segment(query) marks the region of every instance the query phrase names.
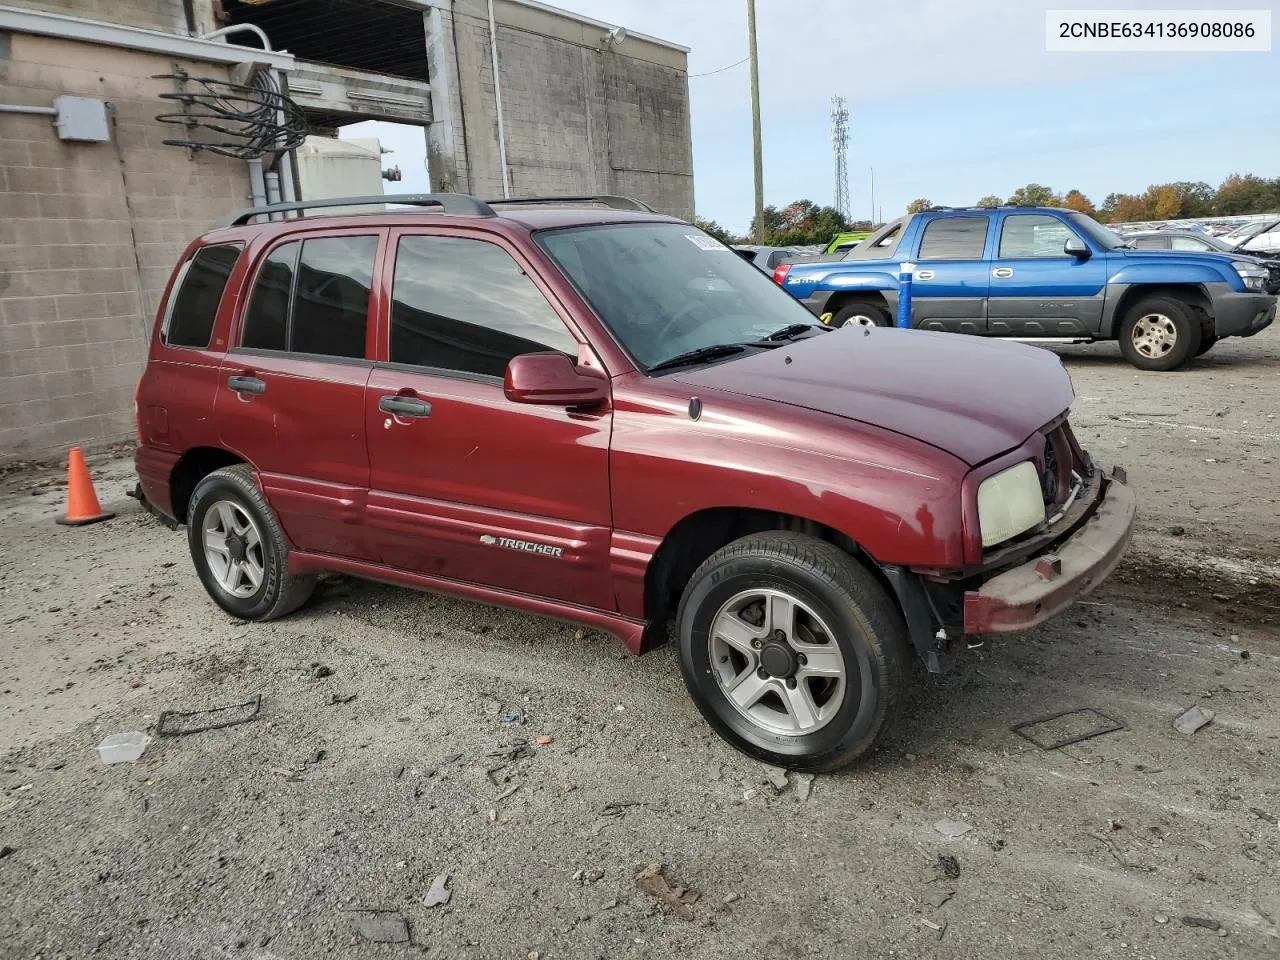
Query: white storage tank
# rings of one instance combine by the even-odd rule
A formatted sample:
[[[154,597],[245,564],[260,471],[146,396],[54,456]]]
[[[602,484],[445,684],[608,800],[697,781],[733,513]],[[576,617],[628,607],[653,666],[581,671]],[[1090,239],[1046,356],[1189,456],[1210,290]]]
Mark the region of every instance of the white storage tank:
[[[383,195],[382,156],[380,141],[374,137],[346,140],[317,136],[308,136],[302,146],[298,147],[295,153],[302,199],[307,200],[341,197]],[[326,213],[351,212],[370,212],[386,208],[379,206],[326,208]]]

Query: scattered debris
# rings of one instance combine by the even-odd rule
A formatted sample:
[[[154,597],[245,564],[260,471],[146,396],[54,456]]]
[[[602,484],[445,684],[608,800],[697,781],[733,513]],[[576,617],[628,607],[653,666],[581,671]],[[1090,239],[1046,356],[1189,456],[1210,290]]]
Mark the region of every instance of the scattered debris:
[[[958,859],[954,856],[950,855],[938,855],[936,861],[936,865],[942,872],[945,877],[949,879],[957,879],[961,876],[961,871]]]
[[[1214,711],[1201,707],[1197,705],[1189,709],[1177,717],[1173,722],[1174,729],[1186,735],[1190,735],[1212,722],[1216,715]]]
[[[156,727],[156,736],[180,736],[238,725],[254,719],[261,710],[262,695],[258,694],[253,699],[242,704],[199,711],[165,711],[160,715]]]
[[[797,774],[795,777],[795,791],[798,798],[801,802],[806,802],[811,793],[814,776],[810,774]]]
[[[741,894],[735,892],[731,892],[723,898],[722,902],[726,905],[731,904],[741,899]]]
[[[583,885],[597,882],[604,877],[605,871],[601,868],[595,868],[587,869],[583,868],[576,871],[572,877],[573,881],[581,885]]]
[[[946,929],[947,925],[946,920],[940,923],[936,923],[926,919],[922,919],[921,922],[924,926],[935,932],[937,939],[941,939]]]
[[[753,788],[746,790],[743,794],[743,801],[749,801],[757,795],[757,791]]]
[[[1170,536],[1181,537],[1186,534],[1186,528],[1180,525],[1174,525],[1167,529],[1167,532]]]
[[[526,718],[523,709],[518,706],[513,706],[505,709],[500,718],[502,723],[509,724],[524,725]]]
[[[765,778],[777,791],[781,791],[787,787],[789,783],[787,773],[783,768],[769,766],[765,768]]]
[[[1280,826],[1280,818],[1275,815],[1256,807],[1251,807],[1250,810],[1255,816],[1273,825]]]
[[[387,911],[371,911],[357,918],[357,928],[359,933],[371,942],[380,943],[406,943],[410,940],[407,922],[399,914]]]
[[[1089,836],[1104,844],[1112,855],[1120,865],[1126,868],[1138,868],[1138,865],[1128,860],[1119,849],[1111,838],[1102,834],[1090,832]]]
[[[499,802],[508,798],[515,794],[520,788],[520,784],[514,784],[494,799],[495,803]]]
[[[7,858],[16,852],[16,848],[8,845],[0,846],[0,859]]]
[[[643,801],[615,801],[606,804],[601,811],[601,815],[608,816],[618,817],[622,816],[626,808],[645,805]]]
[[[868,798],[864,798],[859,801],[859,806],[865,810],[871,810],[875,807],[874,801]]]
[[[939,908],[955,896],[955,891],[950,889],[939,889],[927,893],[923,898],[924,901],[934,908]]]
[[[554,743],[554,737],[549,735],[542,735],[535,738],[535,743],[540,746],[545,746]]]
[[[317,764],[323,761],[327,756],[327,751],[323,749],[316,749],[309,757],[303,761],[303,767]]]
[[[574,634],[574,640],[579,642],[584,640],[586,636],[585,630],[579,627]]]
[[[315,664],[313,671],[313,677],[316,679],[324,679],[332,676],[334,672],[331,668],[323,664]]]
[[[1181,921],[1184,925],[1199,928],[1207,929],[1213,931],[1217,931],[1221,929],[1221,925],[1218,921],[1211,919],[1193,916],[1182,916]]]
[[[1128,729],[1124,723],[1093,708],[1083,708],[1044,716],[1013,725],[1010,730],[1043,750],[1050,751],[1110,733]]]
[[[1153,918],[1154,922],[1158,924],[1167,924],[1169,921],[1169,916],[1162,914],[1156,914]]]
[[[344,696],[336,694],[332,694],[329,705],[340,705],[347,704],[355,700],[357,696],[357,693],[353,693]]]
[[[441,873],[435,877],[422,902],[425,907],[432,908],[448,904],[451,898],[451,890],[447,888],[450,877],[449,873]]]
[[[952,840],[957,839],[968,833],[973,829],[972,825],[961,821],[949,820],[944,819],[937,822],[934,827],[937,832],[947,839]]]
[[[635,880],[637,888],[657,901],[663,910],[687,921],[691,921],[695,918],[690,905],[697,897],[692,895],[682,887],[671,887],[663,874],[663,864],[654,862],[636,874]]]
[[[109,765],[121,762],[131,762],[139,759],[152,739],[145,733],[136,731],[109,735],[97,747],[102,762]]]

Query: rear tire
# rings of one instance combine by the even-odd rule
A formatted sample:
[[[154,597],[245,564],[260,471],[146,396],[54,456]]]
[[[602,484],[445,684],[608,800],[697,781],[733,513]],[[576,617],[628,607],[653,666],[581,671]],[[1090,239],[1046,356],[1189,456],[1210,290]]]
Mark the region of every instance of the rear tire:
[[[1206,335],[1202,334],[1201,342],[1196,352],[1195,356],[1201,356],[1205,354],[1215,346],[1218,341],[1217,335]]]
[[[226,612],[245,621],[266,621],[280,618],[298,609],[313,593],[316,576],[288,573],[288,543],[283,530],[254,479],[251,468],[243,463],[213,471],[196,485],[187,513],[189,546],[198,575],[211,598]]]
[[[830,325],[834,327],[854,326],[875,327],[886,327],[891,326],[887,310],[881,306],[864,301],[855,301],[844,306],[834,315]]]
[[[828,771],[847,765],[871,749],[900,712],[911,673],[911,655],[904,619],[882,585],[849,554],[824,541],[791,532],[768,532],[736,540],[713,555],[696,570],[683,595],[677,617],[682,672],[692,698],[709,724],[736,749],[767,763],[799,770]]]
[[[1202,340],[1202,330],[1197,316],[1192,307],[1176,299],[1156,296],[1142,299],[1129,310],[1118,330],[1120,350],[1124,358],[1137,368],[1150,371],[1171,371],[1181,366],[1198,353]]]

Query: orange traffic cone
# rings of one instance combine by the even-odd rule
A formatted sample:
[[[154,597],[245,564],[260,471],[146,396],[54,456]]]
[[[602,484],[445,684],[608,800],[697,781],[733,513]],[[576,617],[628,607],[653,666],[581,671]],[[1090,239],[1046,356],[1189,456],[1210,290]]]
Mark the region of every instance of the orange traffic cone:
[[[72,447],[69,452],[68,475],[68,504],[66,517],[56,519],[57,524],[76,526],[84,525],[112,518],[115,514],[102,511],[82,451],[77,447]]]

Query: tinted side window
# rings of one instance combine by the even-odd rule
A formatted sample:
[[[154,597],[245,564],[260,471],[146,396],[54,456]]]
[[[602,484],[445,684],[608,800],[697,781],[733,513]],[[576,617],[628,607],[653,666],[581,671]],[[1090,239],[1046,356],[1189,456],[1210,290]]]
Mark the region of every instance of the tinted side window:
[[[172,298],[162,332],[162,340],[169,345],[206,348],[209,344],[219,305],[229,276],[240,254],[241,246],[236,244],[204,247],[184,266],[177,289]]]
[[[1044,215],[1023,214],[1006,216],[1002,230],[999,251],[1000,258],[1043,258],[1064,257],[1064,243],[1075,234],[1063,223],[1055,217]]]
[[[1207,242],[1193,237],[1170,237],[1171,248],[1175,250],[1192,251],[1202,252],[1213,248]]]
[[[297,266],[297,278],[291,323],[290,348],[293,352],[364,359],[372,272],[378,244],[377,236],[343,236],[305,240]]]
[[[1129,241],[1132,245],[1138,249],[1167,249],[1168,238],[1158,237],[1139,237]]]
[[[390,361],[453,371],[502,377],[512,356],[554,350],[576,356],[577,343],[537,287],[503,249],[485,241],[446,237],[411,236],[400,239],[396,259],[391,317]]]
[[[985,248],[988,220],[986,216],[974,217],[946,217],[933,220],[925,228],[922,239],[918,258],[923,260],[980,259]]]
[[[269,254],[258,273],[245,316],[241,345],[246,348],[277,350],[286,350],[290,300],[299,244],[292,242],[277,248]]]

